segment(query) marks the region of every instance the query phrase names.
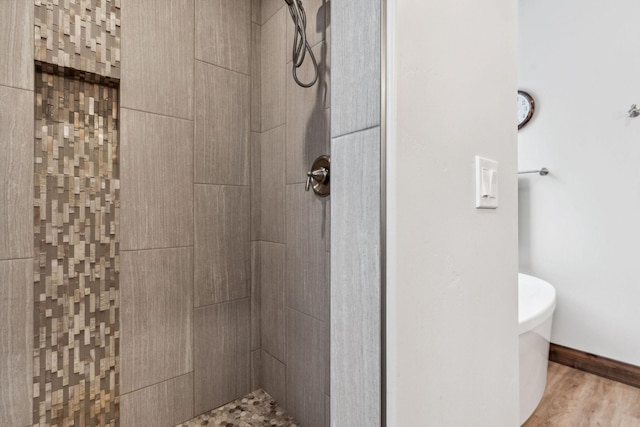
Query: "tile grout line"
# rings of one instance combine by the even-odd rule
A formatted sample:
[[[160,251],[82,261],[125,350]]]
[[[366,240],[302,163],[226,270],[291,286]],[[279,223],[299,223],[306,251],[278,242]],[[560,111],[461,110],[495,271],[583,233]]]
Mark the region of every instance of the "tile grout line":
[[[248,299],[250,300],[250,296],[251,295],[243,297],[229,300],[225,301],[215,302],[207,304],[196,306],[194,304],[194,312],[195,310],[196,309],[201,309],[208,308],[214,306],[218,306],[224,304],[235,302],[239,302]]]
[[[193,184],[194,186],[198,186],[198,185],[202,186],[206,186],[206,185],[210,186],[227,187],[246,188],[250,188],[251,186],[250,184],[246,185],[242,184],[222,184],[216,183],[196,182],[194,180]]]
[[[329,323],[325,320],[322,320],[314,316],[315,315],[308,314],[300,310],[286,304],[285,303],[285,307],[297,313],[307,317],[311,319],[321,323],[325,324]]]
[[[373,130],[377,128],[381,128],[381,124],[376,124],[378,125],[375,125],[360,129],[348,132],[347,133],[335,136],[330,136],[331,140],[338,139],[340,139],[360,133],[363,133],[367,131]]]
[[[192,195],[193,199],[192,208],[192,220],[194,248],[192,260],[192,269],[191,273],[192,281],[192,302],[191,325],[192,342],[191,343],[191,358],[193,375],[192,386],[191,415],[195,417],[196,399],[196,362],[195,358],[196,348],[195,323],[195,299],[196,285],[195,281],[196,257],[195,249],[196,233],[196,196],[195,198],[196,187],[195,183],[196,179],[196,131],[197,125],[196,120],[197,116],[196,111],[196,100],[198,95],[196,91],[196,58],[197,14],[198,1],[194,1],[193,8],[193,17],[194,21],[193,28],[193,53],[194,57],[193,66],[193,79],[192,83],[193,97],[192,101],[193,121],[193,136],[192,167]]]
[[[269,355],[271,357],[280,363],[286,368],[286,366],[287,364],[279,358],[275,356],[270,352],[264,349],[261,350],[263,351]]]
[[[249,77],[250,79],[251,75],[250,72],[246,73],[229,68],[201,59],[198,58],[194,58],[194,70],[195,68],[195,63],[197,62],[223,70],[235,73],[245,77]],[[195,69],[194,72],[195,74]]]
[[[187,118],[175,116],[170,115],[166,114],[143,110],[135,108],[128,107],[120,105],[120,110],[127,110],[142,113],[168,118],[186,121],[193,122],[195,121],[195,118]]]
[[[285,5],[281,5],[280,7],[263,22],[260,23],[260,25],[264,26],[267,22],[271,20],[275,15],[277,15],[284,6]],[[260,16],[261,15],[259,20],[262,21],[262,6],[260,12]]]
[[[33,256],[29,256],[31,257],[24,257],[6,258],[0,259],[0,263],[3,262],[19,261],[32,260],[36,260],[37,258]]]
[[[31,89],[15,86],[4,84],[0,84],[0,87],[5,88],[24,91],[30,92],[33,94],[35,94],[35,88]],[[35,76],[34,79],[35,81]]]
[[[258,33],[254,29],[253,17],[254,13],[255,1],[251,1],[249,25],[249,69],[250,73],[249,82],[250,87],[249,130],[249,193],[250,201],[249,208],[250,226],[249,235],[250,239],[249,248],[249,284],[250,326],[249,337],[250,343],[249,350],[250,370],[249,368],[250,381],[252,390],[254,379],[258,386],[262,387],[262,360],[261,356],[262,344],[261,313],[262,309],[261,294],[255,291],[259,283],[254,275],[256,268],[253,262],[259,262],[258,253],[260,249],[260,244],[256,243],[254,251],[253,236],[261,237],[261,214],[256,221],[255,214],[259,206],[254,206],[255,199],[258,195],[255,183],[259,181],[256,176],[256,161],[254,154],[254,139],[253,134],[254,118],[260,118],[259,124],[261,129],[262,125],[261,115],[262,111],[262,98],[254,99],[256,92],[255,87],[262,91],[261,81],[258,87],[256,72],[261,75],[261,59],[258,67],[253,65],[258,55],[254,53],[260,53],[261,46],[256,43],[257,39],[262,40],[262,28],[261,24],[256,24]],[[253,351],[257,351],[260,358],[260,371],[259,379],[256,379]],[[258,344],[257,349],[253,350],[254,339]],[[261,134],[258,134],[258,142],[261,143]],[[254,111],[257,104],[259,111]],[[257,259],[254,261],[254,252]],[[257,331],[253,329],[256,324]]]
[[[288,245],[290,251],[290,245],[286,244],[288,226],[291,221],[291,214],[287,209],[287,203],[288,195],[286,182],[287,178],[288,140],[288,134],[287,129],[290,124],[288,120],[288,104],[290,85],[287,81],[289,74],[287,67],[287,27],[286,15],[284,28],[285,36],[283,41],[284,45],[284,62],[282,70],[285,75],[284,115],[284,146],[283,150],[284,156],[283,162],[284,166],[282,171],[284,184],[282,188],[283,193],[282,208],[285,214],[284,223],[284,236],[281,237],[285,240],[284,249],[284,264],[283,293],[282,291],[283,301],[283,332],[284,358],[288,360],[288,317],[286,312],[288,296],[287,275],[288,256],[286,255]],[[288,367],[287,363],[283,363],[284,367],[284,394],[285,404],[289,404],[288,400],[289,390],[287,377],[288,375]]]
[[[153,383],[142,387],[137,388],[133,390],[123,393],[121,392],[119,396],[121,397],[129,395],[152,387],[157,386],[164,383],[193,374],[195,373],[192,369],[191,371],[184,373],[178,375],[170,378]]]
[[[174,246],[166,247],[151,248],[129,249],[120,249],[120,254],[125,253],[132,252],[136,252],[155,251],[164,250],[181,249],[194,248],[194,244],[189,245]]]
[[[253,131],[251,132],[262,134],[270,132],[280,127],[287,126],[286,119],[285,118],[285,122],[281,123],[278,124],[268,129],[260,130],[262,131],[258,132]]]

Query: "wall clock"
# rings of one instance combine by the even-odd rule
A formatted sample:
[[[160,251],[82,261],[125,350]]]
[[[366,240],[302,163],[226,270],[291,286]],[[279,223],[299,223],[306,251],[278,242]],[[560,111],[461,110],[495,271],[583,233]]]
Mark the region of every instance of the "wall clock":
[[[517,97],[518,113],[518,129],[520,129],[528,123],[532,117],[534,112],[535,107],[535,103],[531,95],[524,91],[518,91]]]

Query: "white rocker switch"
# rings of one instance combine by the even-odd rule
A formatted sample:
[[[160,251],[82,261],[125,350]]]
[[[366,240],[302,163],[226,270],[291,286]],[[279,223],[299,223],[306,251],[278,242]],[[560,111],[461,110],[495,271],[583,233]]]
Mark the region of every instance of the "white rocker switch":
[[[481,209],[496,209],[498,206],[498,162],[478,156],[477,155],[475,164],[476,170],[476,208]]]

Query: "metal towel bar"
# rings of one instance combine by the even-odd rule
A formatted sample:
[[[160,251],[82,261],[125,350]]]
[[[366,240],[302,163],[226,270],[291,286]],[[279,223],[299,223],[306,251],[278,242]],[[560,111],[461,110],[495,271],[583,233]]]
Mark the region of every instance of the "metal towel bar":
[[[538,174],[542,176],[544,176],[548,175],[550,171],[546,168],[542,168],[537,170],[533,170],[519,171],[518,173],[519,175],[524,174]]]

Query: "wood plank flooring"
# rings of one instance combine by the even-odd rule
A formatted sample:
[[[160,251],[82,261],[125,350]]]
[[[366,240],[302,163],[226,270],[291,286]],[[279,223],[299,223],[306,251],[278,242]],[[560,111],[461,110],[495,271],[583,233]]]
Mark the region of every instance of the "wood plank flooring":
[[[563,365],[571,367],[632,386],[640,388],[640,367],[578,350],[552,343],[550,345],[549,360]]]
[[[542,401],[534,413],[522,427],[536,427],[543,426],[568,427],[640,427],[640,389],[571,368],[549,361],[549,367],[547,385]]]

